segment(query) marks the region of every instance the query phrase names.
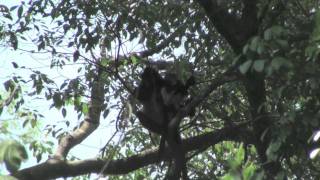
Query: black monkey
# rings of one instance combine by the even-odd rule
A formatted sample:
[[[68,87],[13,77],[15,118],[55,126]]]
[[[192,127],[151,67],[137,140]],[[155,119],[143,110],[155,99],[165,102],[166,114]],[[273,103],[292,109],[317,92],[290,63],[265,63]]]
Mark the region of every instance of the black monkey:
[[[141,76],[141,81],[136,93],[138,99],[143,106],[143,110],[136,113],[142,125],[149,130],[160,135],[164,134],[165,124],[167,124],[168,119],[165,106],[161,92],[164,87],[165,82],[164,80],[157,71],[150,67],[146,67],[144,71]]]
[[[150,131],[161,135],[161,139],[159,151],[161,156],[161,154],[164,148],[166,137],[167,139],[168,125],[169,123],[176,114],[181,107],[181,106],[185,105],[185,100],[188,94],[188,88],[195,83],[193,78],[189,79],[185,85],[179,80],[175,74],[167,74],[164,79],[155,69],[150,67],[146,67],[143,72],[141,76],[141,81],[138,87],[136,92],[136,96],[143,106],[142,111],[137,111],[137,116],[140,121],[142,125]],[[175,142],[180,143],[180,137],[178,133],[178,126],[176,130]]]
[[[169,73],[164,77],[165,85],[162,89],[161,93],[162,93],[163,100],[165,105],[169,107],[169,109],[174,111],[176,113],[180,108],[185,106],[190,100],[190,99],[191,98],[187,99],[188,93],[188,88],[193,85],[195,84],[195,80],[193,76],[190,77],[185,84],[180,80],[178,79],[176,74]],[[188,116],[193,116],[194,112],[190,112]]]

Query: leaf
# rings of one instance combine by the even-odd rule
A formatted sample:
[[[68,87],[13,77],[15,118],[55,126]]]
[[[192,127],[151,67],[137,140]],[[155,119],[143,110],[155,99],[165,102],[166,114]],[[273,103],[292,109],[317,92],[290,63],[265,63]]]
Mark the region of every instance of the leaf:
[[[254,61],[253,68],[254,70],[258,72],[262,72],[264,69],[265,60],[261,59],[262,60],[258,60]]]
[[[276,70],[278,70],[283,66],[290,68],[292,67],[292,63],[287,60],[286,58],[282,57],[275,57],[272,61],[271,63],[271,67]]]
[[[4,85],[6,91],[10,91],[8,90],[12,91],[14,89],[15,85],[13,81],[11,80],[9,80],[5,82]]]
[[[279,44],[280,47],[285,49],[289,48],[289,44],[287,40],[279,39],[276,40],[277,44]]]
[[[18,6],[19,5],[15,5],[15,6],[10,7],[10,11],[11,11],[15,10]]]
[[[41,43],[39,43],[37,47],[38,49],[39,52],[40,50],[45,48],[45,41],[41,41]]]
[[[22,127],[24,128],[27,124],[28,122],[29,124],[29,119],[27,119],[23,122]]]
[[[74,42],[69,42],[67,46],[68,47],[72,47],[74,44]]]
[[[233,175],[232,177],[232,175],[228,173],[229,174],[226,174],[222,177],[219,179],[224,180],[234,180],[235,179]]]
[[[254,52],[256,52],[257,49],[259,44],[260,44],[260,38],[257,36],[255,36],[252,40],[250,44],[250,50]]]
[[[314,23],[315,23],[313,31],[311,37],[311,41],[315,42],[320,40],[320,12],[318,9],[317,12],[315,14],[314,19]]]
[[[110,112],[110,109],[106,109],[103,113],[103,118],[106,118]]]
[[[58,110],[62,105],[63,103],[61,98],[61,94],[56,92],[57,93],[54,93],[53,98],[54,104],[54,108],[55,106]]]
[[[284,31],[284,28],[282,26],[276,25],[272,27],[271,28],[272,34],[276,36],[277,37],[281,35]]]
[[[243,177],[243,180],[251,180],[254,174],[256,169],[255,165],[251,163],[251,164],[244,169],[243,169],[242,173]]]
[[[249,69],[250,68],[252,64],[252,60],[249,60],[245,62],[241,65],[240,65],[239,69],[242,74],[246,74]]]
[[[0,175],[0,180],[18,180],[18,179],[12,176],[6,175]]]
[[[65,82],[61,84],[60,89],[61,90],[69,83]]]
[[[10,33],[10,42],[12,46],[14,49],[15,51],[17,49],[18,45],[18,40],[16,34],[12,33]]]
[[[31,122],[31,126],[32,128],[36,127],[37,123],[37,119],[31,119],[30,124]]]
[[[265,52],[265,45],[263,43],[259,43],[258,47],[257,48],[257,53],[260,55]]]
[[[312,150],[310,154],[309,155],[310,158],[313,159],[317,157],[318,155],[319,157],[320,152],[320,148],[315,148],[317,149]]]
[[[18,68],[18,66],[16,62],[12,62],[14,68]]]
[[[61,111],[64,118],[66,117],[66,109],[64,108],[63,107]]]
[[[73,61],[76,62],[79,58],[80,54],[78,50],[76,50],[73,54]]]
[[[276,160],[278,156],[277,157],[277,153],[281,146],[281,142],[279,141],[275,141],[271,142],[269,146],[266,151],[266,152],[268,159],[268,160],[273,161],[275,161]]]
[[[236,167],[241,166],[242,163],[244,159],[245,153],[242,143],[241,145],[237,151],[236,154],[235,159],[235,163]]]
[[[23,10],[23,6],[21,6],[23,5],[19,6],[17,13],[18,18],[20,19],[22,15]]]
[[[264,39],[268,41],[272,39],[272,34],[271,29],[267,29],[264,33]]]
[[[27,153],[24,147],[19,142],[12,140],[7,140],[9,141],[4,141],[0,143],[0,162],[4,162],[5,165],[7,169],[10,173],[14,173],[15,172],[20,168],[21,162],[22,161],[27,159],[28,157]]]
[[[131,55],[131,60],[133,65],[137,64],[138,60],[138,59],[134,54],[132,57]]]

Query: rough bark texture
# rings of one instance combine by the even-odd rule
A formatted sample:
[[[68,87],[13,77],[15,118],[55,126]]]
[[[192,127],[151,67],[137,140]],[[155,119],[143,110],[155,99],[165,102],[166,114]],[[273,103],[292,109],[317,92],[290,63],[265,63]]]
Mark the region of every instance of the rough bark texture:
[[[245,44],[254,36],[258,34],[258,30],[260,25],[260,21],[258,21],[257,8],[257,0],[243,0],[244,7],[242,10],[242,17],[238,18],[228,13],[228,12],[218,5],[217,1],[213,0],[198,0],[204,9],[208,17],[218,32],[225,38],[236,53],[239,54],[242,50]],[[264,169],[265,169],[269,178],[271,178],[281,170],[281,166],[279,162],[267,162],[266,150],[270,142],[270,138],[268,133],[261,141],[261,137],[270,124],[270,119],[266,115],[266,111],[263,105],[266,100],[265,79],[263,75],[257,72],[248,72],[245,76],[245,78],[243,82],[246,89],[248,99],[250,106],[250,110],[253,121],[253,135],[255,138],[254,144],[256,147]],[[240,63],[246,61],[245,57],[241,57]]]

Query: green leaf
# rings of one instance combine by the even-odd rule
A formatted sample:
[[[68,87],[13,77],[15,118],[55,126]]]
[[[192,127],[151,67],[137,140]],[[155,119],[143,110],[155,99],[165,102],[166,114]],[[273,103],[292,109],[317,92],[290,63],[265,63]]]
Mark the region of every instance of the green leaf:
[[[15,172],[20,168],[21,162],[22,161],[27,159],[28,157],[27,153],[24,147],[19,142],[12,140],[7,140],[9,141],[4,141],[0,143],[0,162],[3,162],[10,173],[14,173]]]
[[[221,176],[221,180],[234,180],[234,176],[232,176],[232,175],[228,173],[229,174],[225,174],[222,178]]]
[[[252,60],[249,60],[243,63],[243,64],[239,66],[239,69],[242,74],[246,74],[249,69],[250,68],[252,64]]]
[[[277,157],[277,153],[281,146],[281,142],[279,141],[273,141],[273,143],[272,141],[266,151],[267,156],[269,161],[274,161],[276,160],[278,156]]]
[[[313,31],[311,37],[311,41],[316,42],[314,41],[319,41],[320,39],[320,12],[318,9],[314,17],[314,23],[315,23]]]
[[[250,50],[254,52],[256,52],[257,49],[259,44],[260,44],[260,37],[256,36],[252,39],[252,40],[250,44]]]
[[[285,49],[289,48],[289,44],[287,40],[279,39],[276,40],[277,44],[281,45],[280,46],[280,47]]]
[[[18,179],[12,176],[6,175],[0,175],[0,180],[18,180]]]
[[[265,52],[265,45],[263,43],[259,43],[257,49],[257,53],[260,55]]]
[[[253,65],[253,69],[258,72],[262,72],[264,69],[265,60],[261,59],[262,60],[258,60],[254,61]]]
[[[58,110],[63,104],[63,102],[61,98],[61,94],[56,92],[55,94],[54,92],[53,99],[54,105]]]
[[[10,91],[8,90],[12,91],[14,89],[15,85],[15,83],[11,80],[7,80],[9,81],[4,82],[4,86],[6,91]]]
[[[276,70],[278,70],[283,66],[290,68],[292,67],[291,61],[290,63],[286,58],[280,57],[276,57],[272,60],[271,65],[271,67]]]
[[[247,167],[243,169],[242,173],[243,177],[243,180],[251,180],[253,176],[255,173],[256,168],[254,164],[251,163],[251,164],[247,166]]]
[[[103,118],[105,118],[109,115],[110,111],[110,109],[106,109],[103,113]]]
[[[277,37],[281,35],[284,31],[284,28],[281,26],[277,25],[272,27],[271,28],[272,34],[276,36]]]
[[[64,108],[63,107],[61,111],[64,118],[66,117],[66,109]]]
[[[139,59],[134,55],[132,57],[131,55],[131,60],[132,64],[135,64],[133,65],[137,64],[137,63]]]
[[[267,29],[264,33],[264,39],[268,41],[272,39],[272,33],[271,29]]]
[[[12,64],[14,68],[18,68],[19,67],[16,62],[12,62]]]
[[[243,54],[247,54],[249,48],[250,47],[246,44],[243,48],[242,52]]]
[[[80,53],[77,49],[73,54],[73,62],[75,62],[79,59]]]
[[[18,6],[19,5],[15,5],[15,6],[10,7],[10,11],[11,11],[15,10]]]
[[[20,19],[22,15],[23,10],[23,6],[21,6],[23,5],[19,6],[17,13],[18,18]]]
[[[241,165],[244,159],[245,152],[242,143],[241,145],[237,151],[236,154],[235,158],[235,162],[234,162],[236,167],[242,166]]]
[[[32,128],[36,127],[37,123],[37,119],[31,119],[30,124],[31,122],[31,126]]]

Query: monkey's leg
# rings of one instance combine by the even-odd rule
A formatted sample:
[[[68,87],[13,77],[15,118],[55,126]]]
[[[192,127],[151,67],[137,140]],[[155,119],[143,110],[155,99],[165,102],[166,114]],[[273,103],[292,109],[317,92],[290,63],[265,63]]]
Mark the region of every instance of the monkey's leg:
[[[154,133],[160,134],[160,136],[163,132],[162,126],[157,123],[144,114],[144,113],[140,111],[139,110],[136,114],[140,122],[145,128]]]

